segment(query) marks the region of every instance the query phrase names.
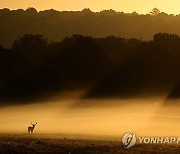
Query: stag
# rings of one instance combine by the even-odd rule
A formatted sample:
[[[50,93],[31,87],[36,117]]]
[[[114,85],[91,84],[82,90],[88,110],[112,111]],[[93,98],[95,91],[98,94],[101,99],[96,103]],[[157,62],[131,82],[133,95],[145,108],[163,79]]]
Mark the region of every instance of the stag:
[[[29,126],[28,129],[28,133],[33,133],[34,129],[37,124],[37,121],[36,124],[31,123],[32,125],[33,126]]]

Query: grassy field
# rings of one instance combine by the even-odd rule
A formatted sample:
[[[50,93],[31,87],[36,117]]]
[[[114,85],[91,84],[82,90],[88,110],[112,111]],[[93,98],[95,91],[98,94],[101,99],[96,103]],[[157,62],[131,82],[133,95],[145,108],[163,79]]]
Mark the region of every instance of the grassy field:
[[[121,140],[120,138],[112,137],[100,137],[102,136],[96,137],[92,136],[72,135],[56,135],[30,134],[0,134],[0,154],[7,153],[46,153],[79,154],[85,154],[89,153],[96,154],[104,153],[113,154],[117,154],[117,153],[121,154],[125,153],[126,154],[143,154],[152,153],[150,154],[159,153],[164,153],[171,154],[180,153],[180,146],[176,145],[136,145],[133,147],[129,149],[124,149],[122,145]]]

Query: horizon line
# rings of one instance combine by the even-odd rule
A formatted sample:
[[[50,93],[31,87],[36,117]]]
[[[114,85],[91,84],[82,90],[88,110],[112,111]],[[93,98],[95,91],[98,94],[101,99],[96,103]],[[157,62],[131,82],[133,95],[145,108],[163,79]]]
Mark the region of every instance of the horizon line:
[[[150,15],[150,12],[155,8],[159,9],[156,7],[152,8],[152,10],[147,13],[140,13],[136,11],[129,12],[125,12],[122,10],[123,11],[118,11],[114,9],[106,9],[98,11],[95,11],[89,8],[85,8],[81,10],[67,10],[69,9],[65,10],[60,10],[52,8],[49,8],[41,10],[31,6],[30,6],[26,8],[20,8],[14,9],[6,7],[0,7],[0,10],[7,9],[9,9],[11,11],[23,10],[25,11],[30,8],[32,8],[36,9],[38,13],[41,12],[45,11],[52,10],[59,12],[82,12],[84,10],[89,9],[91,12],[96,13],[100,13],[104,11],[115,11],[117,13],[131,14],[136,13],[139,15]],[[180,15],[180,12],[179,14],[171,13],[167,13],[163,11],[161,11],[161,9],[159,14],[163,13],[169,15],[173,15],[175,16]]]

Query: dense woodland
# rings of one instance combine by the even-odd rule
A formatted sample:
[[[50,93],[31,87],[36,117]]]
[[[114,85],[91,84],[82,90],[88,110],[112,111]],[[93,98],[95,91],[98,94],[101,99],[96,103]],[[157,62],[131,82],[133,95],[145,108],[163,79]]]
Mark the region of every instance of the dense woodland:
[[[69,37],[75,34],[85,35],[95,37],[106,37],[111,35],[126,38],[135,38],[145,40],[152,40],[154,34],[162,32],[171,33],[180,35],[180,15],[169,15],[156,9],[149,13],[145,15],[136,13],[137,12],[130,13],[118,12],[111,10],[106,10],[99,12],[93,12],[89,9],[85,9],[81,11],[60,11],[52,10],[38,11],[33,8],[28,8],[27,10],[17,9],[19,10],[0,9],[0,20],[1,24],[0,29],[0,43],[5,47],[11,48],[12,42],[25,34],[41,34],[48,38],[50,42],[58,42],[65,38],[65,37]]]
[[[180,37],[177,35],[165,33],[155,34],[152,41],[144,41],[133,38],[128,39],[112,36],[101,38],[93,38],[88,36],[76,35],[64,38],[62,41],[53,43],[43,36],[39,34],[27,34],[14,41],[11,48],[9,49],[0,46],[0,95],[1,104],[7,101],[22,102],[30,101],[54,94],[62,90],[69,89],[83,88],[91,86],[91,90],[84,97],[90,98],[113,97],[127,98],[159,95],[168,92],[169,94],[168,98],[178,98],[180,95],[179,81],[180,77]]]

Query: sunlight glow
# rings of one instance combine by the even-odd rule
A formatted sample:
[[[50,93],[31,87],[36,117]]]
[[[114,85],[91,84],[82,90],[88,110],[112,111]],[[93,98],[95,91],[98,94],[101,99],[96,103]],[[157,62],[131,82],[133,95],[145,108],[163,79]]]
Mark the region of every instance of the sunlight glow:
[[[159,9],[163,12],[165,12],[169,14],[180,14],[180,10],[179,7],[180,1],[176,0],[170,0],[172,1],[164,0],[153,0],[149,1],[141,0],[103,0],[56,0],[45,0],[47,1],[41,0],[1,0],[0,4],[0,8],[5,8],[16,9],[20,8],[25,9],[29,7],[33,7],[39,10],[44,10],[54,8],[52,9],[61,10],[81,10],[85,8],[89,8],[93,11],[99,11],[107,9],[112,9],[118,11],[128,12],[130,13],[136,11],[136,12],[145,14],[150,12],[155,7]]]

